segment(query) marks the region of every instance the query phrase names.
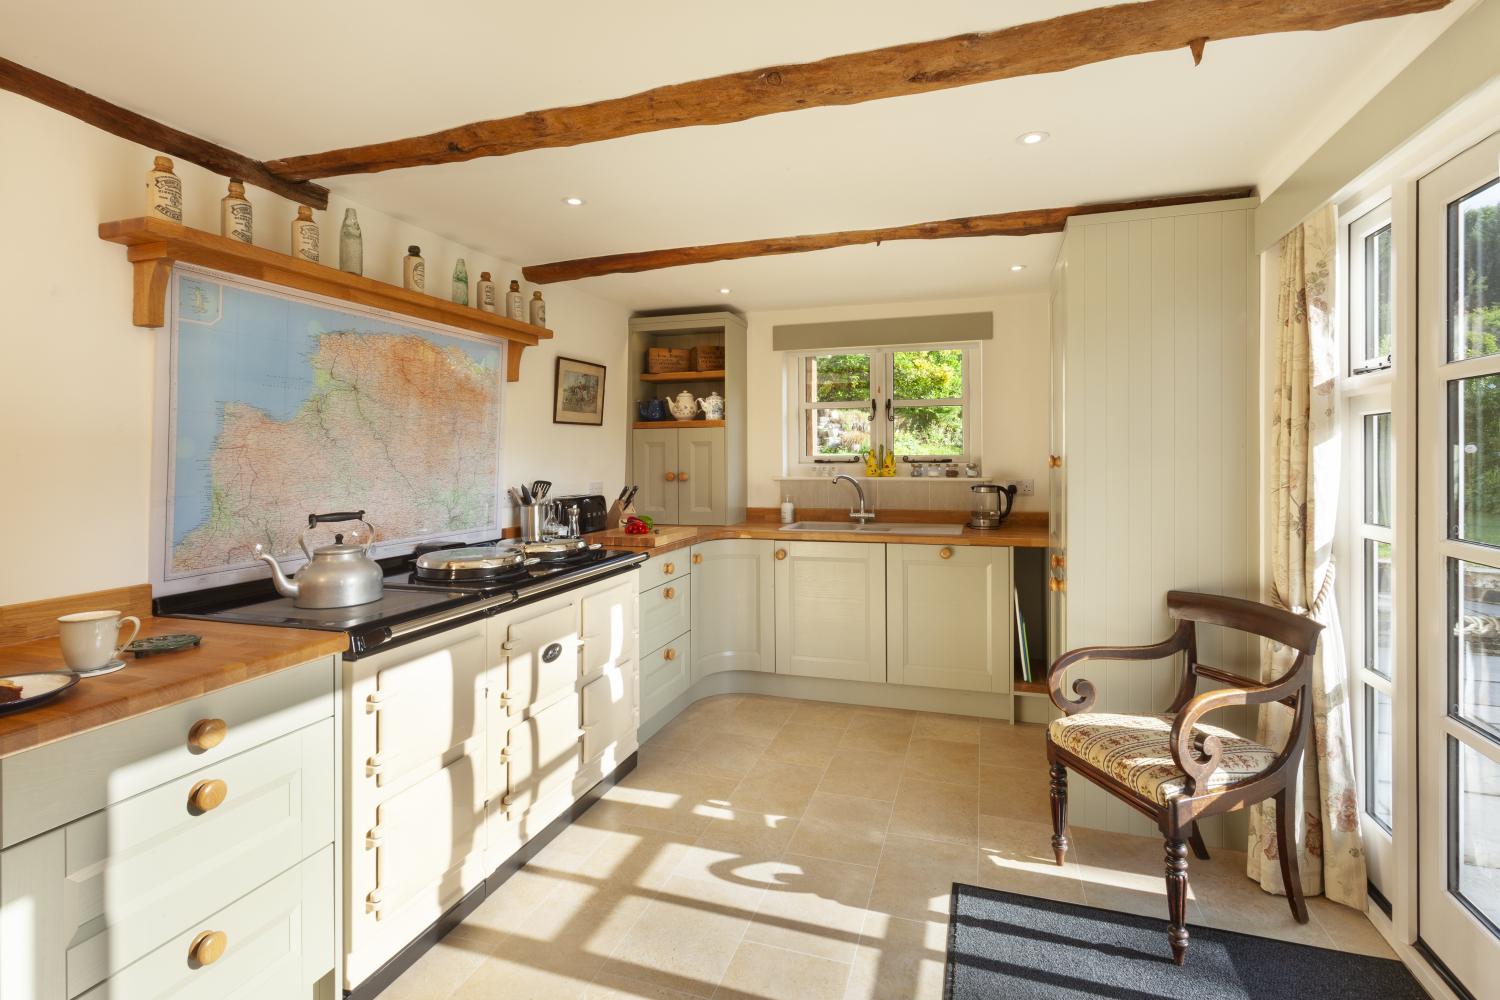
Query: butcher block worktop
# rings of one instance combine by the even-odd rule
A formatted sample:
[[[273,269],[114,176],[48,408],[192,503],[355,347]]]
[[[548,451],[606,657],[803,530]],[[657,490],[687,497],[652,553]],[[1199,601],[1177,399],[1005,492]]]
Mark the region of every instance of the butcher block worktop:
[[[1048,546],[1048,515],[1044,512],[1016,512],[998,529],[975,529],[965,526],[961,535],[903,534],[899,527],[900,522],[947,523],[965,523],[968,514],[948,511],[900,512],[881,513],[875,522],[892,529],[880,532],[783,530],[773,509],[752,509],[746,521],[731,526],[698,526],[692,534],[681,535],[664,544],[646,548],[654,555],[708,541],[724,539],[764,539],[780,541],[821,541],[934,545],[1044,548]],[[798,521],[847,520],[847,510],[806,509],[798,511]],[[611,547],[624,548],[628,546],[611,537]]]
[[[142,620],[141,637],[186,632],[202,635],[202,643],[194,649],[139,658],[126,654],[125,667],[113,673],[83,679],[70,690],[38,707],[0,716],[0,758],[137,716],[321,657],[344,652],[348,639],[343,633],[216,622],[147,617]],[[56,636],[0,646],[0,675],[38,671],[65,670]]]

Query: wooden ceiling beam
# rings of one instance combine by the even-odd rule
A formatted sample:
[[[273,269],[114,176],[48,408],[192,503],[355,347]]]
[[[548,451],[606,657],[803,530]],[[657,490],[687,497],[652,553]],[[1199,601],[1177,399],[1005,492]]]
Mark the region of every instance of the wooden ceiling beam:
[[[1087,10],[1002,29],[831,57],[811,63],[776,66],[655,88],[627,97],[473,123],[425,135],[267,161],[267,170],[291,180],[369,173],[596,142],[660,130],[730,123],[772,114],[818,107],[846,105],[1069,69],[1128,56],[1190,47],[1196,62],[1206,41],[1275,33],[1331,29],[1355,23],[1441,9],[1449,0],[1143,0]]]
[[[884,228],[836,232],[607,255],[523,267],[525,280],[540,284],[714,262],[806,252],[899,240],[920,240],[996,236],[1020,236],[1062,232],[1068,217],[1191,204],[1253,196],[1254,188],[1243,188],[1078,206],[1017,211]]]
[[[289,180],[268,171],[259,161],[120,107],[12,61],[0,57],[0,88],[30,99],[76,118],[102,130],[228,177],[234,177],[315,209],[327,209],[328,188],[305,181]]]

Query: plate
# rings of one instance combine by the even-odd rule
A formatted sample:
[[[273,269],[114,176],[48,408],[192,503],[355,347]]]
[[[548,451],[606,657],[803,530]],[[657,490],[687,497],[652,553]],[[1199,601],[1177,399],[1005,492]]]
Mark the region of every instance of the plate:
[[[6,687],[19,687],[21,692],[19,700],[0,701],[0,715],[31,708],[59,695],[79,682],[79,676],[70,672],[49,672],[36,672],[0,675],[0,682],[4,682]]]
[[[186,633],[153,636],[137,639],[125,646],[123,651],[133,653],[137,658],[195,647],[200,644],[202,636],[196,634]]]

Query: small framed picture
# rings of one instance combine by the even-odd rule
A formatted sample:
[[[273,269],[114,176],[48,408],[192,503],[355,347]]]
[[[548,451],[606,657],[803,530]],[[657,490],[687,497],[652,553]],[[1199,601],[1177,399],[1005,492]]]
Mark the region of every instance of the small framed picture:
[[[565,424],[602,425],[606,366],[560,356],[556,360],[554,399],[554,423]]]

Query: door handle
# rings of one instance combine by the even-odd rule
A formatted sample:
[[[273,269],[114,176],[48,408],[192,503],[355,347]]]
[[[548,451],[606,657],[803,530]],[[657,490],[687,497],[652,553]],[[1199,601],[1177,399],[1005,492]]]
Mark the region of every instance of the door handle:
[[[889,398],[885,402],[885,409],[886,419],[890,422],[894,422],[894,416],[892,402]]]
[[[871,424],[876,420],[878,411],[877,406],[877,401],[875,398],[871,398],[870,403],[871,407],[870,418]]]
[[[368,831],[366,837],[366,845],[368,849],[378,849],[384,845],[384,833],[378,825]]]

